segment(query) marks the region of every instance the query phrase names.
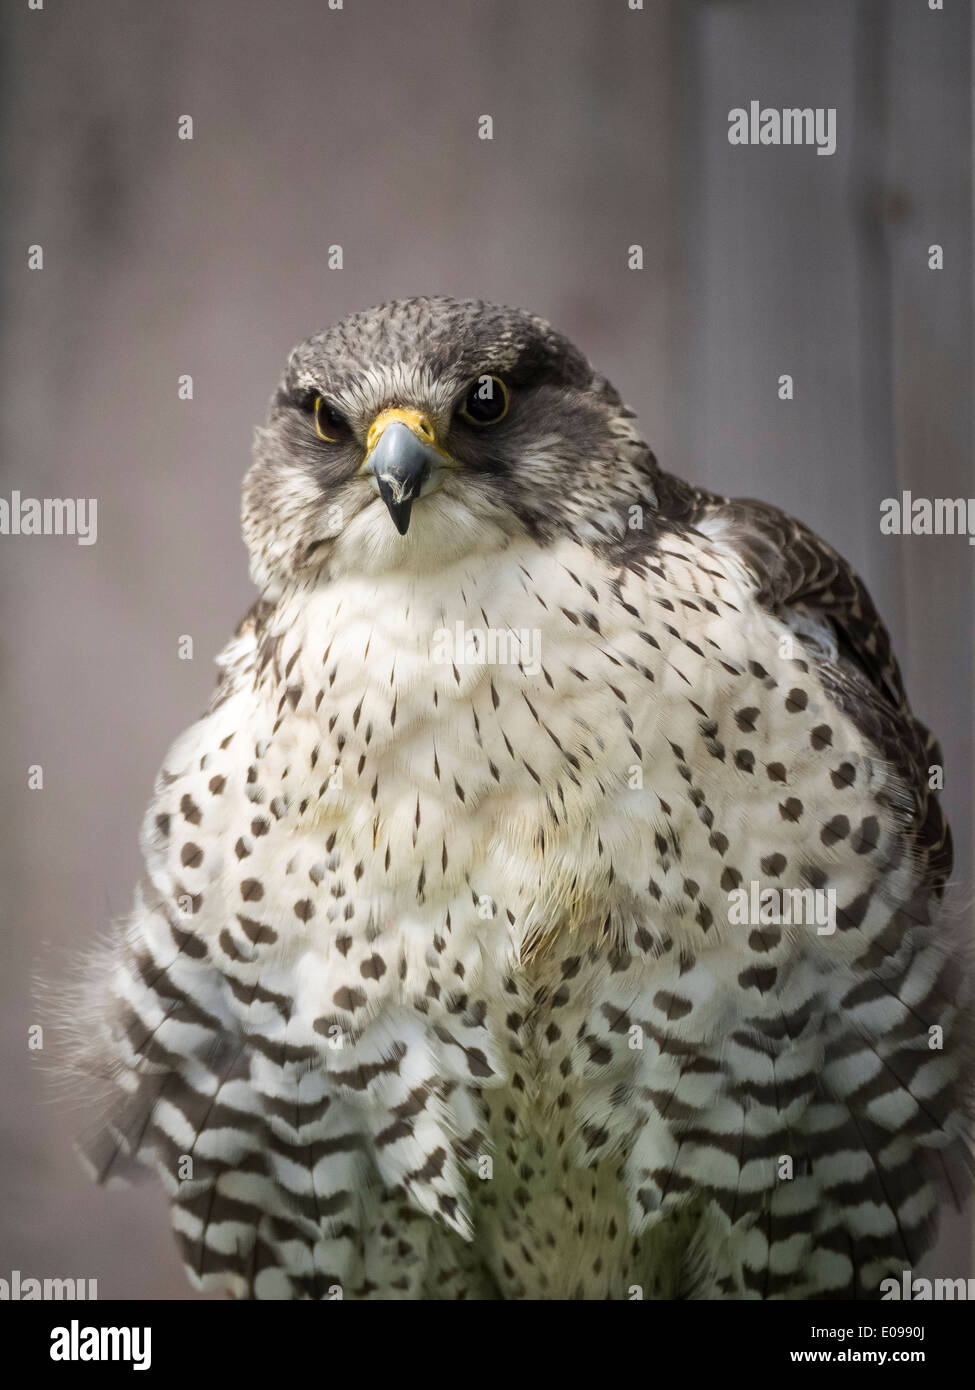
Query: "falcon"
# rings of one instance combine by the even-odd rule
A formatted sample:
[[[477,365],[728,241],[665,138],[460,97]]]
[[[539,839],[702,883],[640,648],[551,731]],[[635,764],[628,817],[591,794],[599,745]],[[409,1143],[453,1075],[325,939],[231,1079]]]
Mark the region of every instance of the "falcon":
[[[97,1104],[84,1152],[99,1181],[147,1164],[167,1187],[176,1238],[193,1285],[247,1298],[464,1299],[874,1298],[931,1246],[944,1196],[959,1192],[968,1125],[968,994],[957,931],[940,906],[951,865],[950,834],[933,790],[940,749],[910,710],[887,633],[860,578],[828,544],[771,506],[713,495],[661,471],[616,390],[565,337],[528,312],[439,297],[397,301],[350,317],[292,351],[244,481],[242,523],[259,597],[221,655],[211,706],[167,753],[143,827],[145,873],[131,914],[90,962],[73,1000],[74,1072],[93,1080]]]

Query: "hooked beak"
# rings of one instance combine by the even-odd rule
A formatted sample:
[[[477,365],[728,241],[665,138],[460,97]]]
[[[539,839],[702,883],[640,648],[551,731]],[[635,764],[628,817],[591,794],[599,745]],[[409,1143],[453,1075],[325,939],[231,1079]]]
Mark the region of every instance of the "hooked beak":
[[[367,454],[362,471],[369,475],[373,486],[385,504],[400,535],[405,535],[409,527],[413,502],[423,493],[434,490],[437,478],[444,465],[445,455],[437,448],[435,433],[427,417],[414,410],[390,409],[381,413],[372,424],[367,440]]]

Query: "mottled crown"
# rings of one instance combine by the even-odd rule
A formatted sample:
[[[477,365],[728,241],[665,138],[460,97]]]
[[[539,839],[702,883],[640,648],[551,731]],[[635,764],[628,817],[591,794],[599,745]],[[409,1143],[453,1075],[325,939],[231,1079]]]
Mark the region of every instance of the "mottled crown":
[[[491,368],[509,378],[513,385],[556,378],[568,385],[586,387],[593,381],[593,370],[581,351],[542,318],[518,309],[472,300],[457,301],[444,295],[391,301],[351,315],[297,346],[290,354],[281,387],[290,393],[317,380],[323,362],[328,362],[331,388],[354,391],[362,378],[421,362],[425,375],[462,380]]]

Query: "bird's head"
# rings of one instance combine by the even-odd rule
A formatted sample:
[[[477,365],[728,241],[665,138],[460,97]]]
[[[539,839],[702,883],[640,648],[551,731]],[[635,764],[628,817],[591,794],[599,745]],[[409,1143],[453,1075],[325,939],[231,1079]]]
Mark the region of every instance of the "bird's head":
[[[349,317],[294,348],[256,443],[255,460],[244,483],[243,525],[255,579],[266,590],[315,571],[376,573],[397,568],[428,570],[466,555],[503,548],[526,534],[545,544],[568,532],[595,543],[623,535],[629,508],[652,497],[655,462],[633,428],[632,414],[574,346],[536,315],[488,304],[437,297],[396,301]]]

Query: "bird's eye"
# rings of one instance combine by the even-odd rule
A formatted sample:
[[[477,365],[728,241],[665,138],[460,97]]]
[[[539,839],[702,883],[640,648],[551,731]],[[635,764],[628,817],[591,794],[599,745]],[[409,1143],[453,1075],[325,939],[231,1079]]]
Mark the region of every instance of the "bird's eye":
[[[321,396],[315,396],[314,413],[317,434],[324,441],[330,443],[338,443],[349,427],[342,415]]]
[[[462,418],[474,425],[481,427],[497,423],[506,415],[509,407],[509,390],[501,379],[495,376],[483,375],[475,380],[471,385],[459,412]]]

